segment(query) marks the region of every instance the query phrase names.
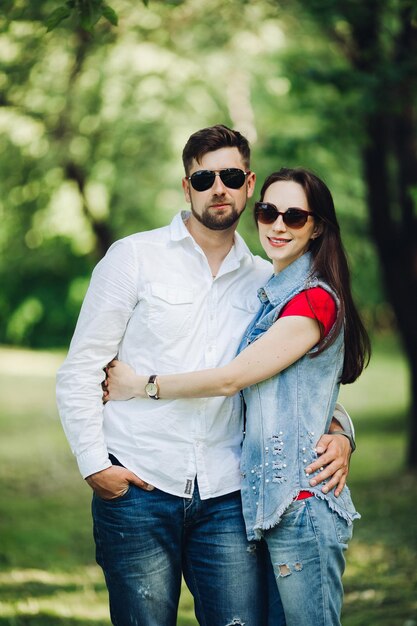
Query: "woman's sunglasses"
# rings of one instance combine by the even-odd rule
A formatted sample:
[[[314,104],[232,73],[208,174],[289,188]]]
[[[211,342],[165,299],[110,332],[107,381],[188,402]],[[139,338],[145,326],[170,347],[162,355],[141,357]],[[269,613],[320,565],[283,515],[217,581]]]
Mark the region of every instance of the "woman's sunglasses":
[[[227,168],[218,171],[202,170],[195,172],[187,178],[191,183],[192,187],[197,191],[201,192],[207,190],[213,186],[216,176],[219,176],[223,184],[227,187],[233,189],[238,189],[242,187],[245,181],[246,176],[250,173],[236,168]]]
[[[262,224],[271,224],[275,222],[281,214],[284,224],[290,228],[299,229],[305,225],[309,216],[314,214],[310,211],[297,208],[289,208],[284,212],[278,211],[275,205],[267,202],[257,202],[255,205],[255,219]]]

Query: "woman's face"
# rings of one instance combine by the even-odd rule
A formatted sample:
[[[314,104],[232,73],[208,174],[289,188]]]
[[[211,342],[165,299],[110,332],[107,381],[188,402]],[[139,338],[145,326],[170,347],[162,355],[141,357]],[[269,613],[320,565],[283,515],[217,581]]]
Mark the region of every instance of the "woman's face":
[[[298,229],[287,227],[279,214],[277,218],[272,224],[263,224],[258,221],[260,242],[266,253],[273,263],[275,273],[280,272],[307,251],[311,240],[319,234],[313,216],[309,215],[305,225]],[[301,185],[292,181],[278,181],[268,186],[262,201],[274,204],[279,212],[285,212],[290,208],[296,208],[310,211],[306,196]]]

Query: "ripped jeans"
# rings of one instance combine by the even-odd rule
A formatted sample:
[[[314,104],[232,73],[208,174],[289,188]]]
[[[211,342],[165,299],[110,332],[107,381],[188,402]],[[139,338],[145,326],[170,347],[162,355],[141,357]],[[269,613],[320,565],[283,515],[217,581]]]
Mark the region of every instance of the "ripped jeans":
[[[264,539],[267,544],[280,596],[284,609],[287,626],[340,626],[340,616],[343,599],[342,577],[345,567],[344,552],[352,535],[353,525],[348,526],[345,520],[330,509],[326,502],[315,497],[293,502],[285,512],[278,525],[269,530],[264,531]]]
[[[285,626],[281,605],[273,576],[267,581],[266,551],[263,542],[249,543],[246,538],[239,492],[201,501],[196,483],[192,500],[174,496],[155,489],[149,493],[131,485],[126,494],[114,500],[103,500],[94,495],[92,505],[97,562],[103,568],[109,593],[111,618],[114,626],[176,626],[182,574],[194,598],[196,618],[201,626]],[[272,610],[268,609],[268,589],[272,579],[269,600]]]

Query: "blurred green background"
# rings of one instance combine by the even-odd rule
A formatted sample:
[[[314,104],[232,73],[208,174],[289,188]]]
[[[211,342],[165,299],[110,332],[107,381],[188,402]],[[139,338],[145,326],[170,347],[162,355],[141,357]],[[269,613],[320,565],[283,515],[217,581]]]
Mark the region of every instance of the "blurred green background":
[[[165,225],[183,207],[181,150],[192,131],[221,122],[242,131],[252,144],[252,167],[258,175],[257,192],[265,175],[283,165],[309,167],[325,179],[333,193],[352,272],[353,290],[374,343],[374,358],[359,382],[342,390],[342,398],[355,420],[359,447],[352,460],[351,485],[361,515],[348,558],[344,625],[417,626],[416,412],[416,307],[417,89],[417,10],[409,0],[322,0],[298,1],[246,0],[111,1],[119,19],[117,27],[101,17],[102,0],[79,0],[61,23],[47,33],[48,18],[64,1],[2,1],[0,10],[0,345],[0,573],[0,625],[108,625],[107,597],[101,574],[95,564],[89,512],[90,492],[79,477],[59,423],[54,400],[54,377],[72,333],[92,268],[114,240],[136,231]],[[254,251],[261,253],[249,206],[238,229]],[[184,590],[178,624],[195,624],[190,596]]]

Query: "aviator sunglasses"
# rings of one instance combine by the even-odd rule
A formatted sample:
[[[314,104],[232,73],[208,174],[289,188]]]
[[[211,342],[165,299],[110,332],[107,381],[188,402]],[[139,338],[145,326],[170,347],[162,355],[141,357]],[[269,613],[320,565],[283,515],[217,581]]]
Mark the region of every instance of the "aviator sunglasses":
[[[195,172],[186,178],[191,182],[192,187],[197,191],[201,192],[207,190],[213,186],[216,176],[218,175],[225,186],[232,189],[238,189],[242,187],[245,181],[246,176],[250,173],[236,168],[227,168],[219,171],[205,170],[200,170]]]
[[[313,212],[293,207],[289,208],[284,212],[280,212],[273,203],[263,202],[255,202],[255,219],[262,224],[273,224],[281,215],[285,225],[289,227],[289,228],[298,229],[302,228],[306,223],[309,215],[313,215]]]

